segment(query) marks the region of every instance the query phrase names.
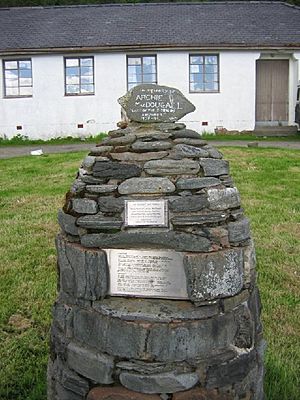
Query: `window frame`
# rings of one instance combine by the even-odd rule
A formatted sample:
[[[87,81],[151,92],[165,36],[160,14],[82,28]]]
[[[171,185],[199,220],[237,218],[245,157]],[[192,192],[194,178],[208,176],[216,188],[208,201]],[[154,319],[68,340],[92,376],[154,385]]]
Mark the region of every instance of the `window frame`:
[[[32,58],[11,58],[7,59],[3,59],[2,61],[3,79],[3,98],[7,99],[12,98],[29,98],[33,97],[33,74],[32,62]],[[7,87],[8,89],[6,82],[6,71],[8,71],[11,69],[6,68],[5,65],[8,62],[17,62],[18,81],[18,85],[16,87],[18,88],[18,92],[20,93],[20,88],[29,87],[32,89],[32,93],[30,94],[15,94],[11,95],[7,94]],[[20,69],[19,64],[22,62],[30,62],[30,66],[31,76],[29,79],[31,79],[31,85],[20,85],[20,70],[26,70],[28,69],[26,68],[22,68]]]
[[[141,83],[137,83],[134,87],[141,84],[158,84],[158,77],[157,54],[131,54],[126,56],[126,66],[127,86],[127,91],[129,91],[129,84],[132,84],[132,82],[129,82],[128,65],[129,67],[128,60],[131,58],[139,58],[141,59],[142,75],[142,81]],[[144,82],[143,77],[144,79],[143,66],[144,65],[143,60],[143,58],[147,57],[154,57],[155,61],[155,82]]]
[[[94,56],[64,56],[64,96],[68,97],[71,96],[90,96],[95,95],[95,63]],[[93,79],[93,84],[92,82],[93,88],[93,92],[84,93],[78,92],[80,93],[67,93],[67,86],[71,84],[67,84],[67,60],[71,60],[69,59],[77,59],[79,62],[79,75],[75,75],[79,77],[79,82],[78,87],[79,85],[79,90],[81,90],[81,86],[85,84],[81,84],[81,77],[82,79],[80,60],[83,59],[92,59]]]
[[[189,93],[193,94],[202,93],[209,93],[213,94],[220,93],[220,57],[219,53],[210,53],[199,52],[195,53],[191,53],[190,52],[188,61],[189,63],[188,67],[189,81]],[[217,74],[216,72],[217,77],[218,89],[216,90],[192,90],[190,85],[194,82],[191,81],[191,65],[202,65],[200,64],[192,64],[191,62],[191,58],[194,57],[204,57],[204,62],[203,66],[205,67],[205,57],[208,57],[211,56],[217,57],[217,64],[211,64],[213,65],[217,65]],[[203,82],[204,84],[205,76],[205,71],[203,71]]]

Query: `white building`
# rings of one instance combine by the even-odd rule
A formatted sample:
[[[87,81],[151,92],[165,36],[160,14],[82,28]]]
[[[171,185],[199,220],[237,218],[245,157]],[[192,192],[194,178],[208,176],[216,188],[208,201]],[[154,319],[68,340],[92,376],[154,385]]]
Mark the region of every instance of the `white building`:
[[[93,135],[115,128],[120,118],[120,107],[116,100],[136,83],[149,82],[176,87],[196,106],[196,111],[186,116],[183,120],[189,128],[201,131],[213,132],[217,127],[229,130],[253,130],[259,126],[293,126],[296,100],[297,83],[300,78],[300,8],[279,2],[236,2],[134,4],[56,7],[11,8],[0,9],[0,135],[10,137],[20,134],[32,138],[46,138],[70,135]]]

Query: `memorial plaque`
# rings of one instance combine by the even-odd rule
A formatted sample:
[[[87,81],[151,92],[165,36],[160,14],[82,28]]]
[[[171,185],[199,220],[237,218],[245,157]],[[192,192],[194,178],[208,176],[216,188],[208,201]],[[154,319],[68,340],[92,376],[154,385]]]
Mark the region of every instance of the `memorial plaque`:
[[[166,86],[162,86],[150,84],[143,84],[135,87],[122,97],[118,99],[118,101],[125,111],[130,120],[140,122],[173,122],[178,120],[187,114],[195,110],[195,106],[177,89]]]
[[[125,226],[147,226],[168,227],[168,200],[125,200]]]
[[[110,285],[109,294],[113,296],[150,297],[154,298],[183,299],[188,299],[186,283],[186,278],[183,263],[183,257],[182,253],[173,251],[149,250],[134,250],[108,249],[106,250],[110,274]]]

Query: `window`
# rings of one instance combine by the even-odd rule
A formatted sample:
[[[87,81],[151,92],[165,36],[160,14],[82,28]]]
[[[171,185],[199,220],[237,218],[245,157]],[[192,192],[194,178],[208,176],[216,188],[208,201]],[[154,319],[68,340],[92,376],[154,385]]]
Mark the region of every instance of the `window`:
[[[190,92],[219,92],[219,59],[218,55],[206,54],[199,54],[197,55],[190,55],[189,69],[190,81]]]
[[[73,57],[71,58],[65,58],[65,95],[87,95],[94,94],[94,57]]]
[[[156,55],[150,56],[127,56],[127,74],[128,90],[139,84],[145,83],[156,84],[157,82]]]
[[[32,70],[31,59],[25,60],[3,60],[4,74],[4,79],[5,97],[31,96],[32,96]]]

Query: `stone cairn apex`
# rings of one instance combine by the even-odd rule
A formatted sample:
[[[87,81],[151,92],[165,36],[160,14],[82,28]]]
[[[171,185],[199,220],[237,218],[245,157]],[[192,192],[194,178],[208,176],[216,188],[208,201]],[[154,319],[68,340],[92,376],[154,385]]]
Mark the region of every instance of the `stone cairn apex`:
[[[58,217],[61,230],[56,239],[59,278],[58,297],[53,309],[53,321],[51,331],[51,351],[48,369],[48,400],[196,400],[263,399],[263,357],[265,345],[260,320],[260,303],[255,274],[255,251],[249,228],[249,223],[240,204],[240,195],[229,174],[229,165],[220,152],[202,139],[197,132],[176,121],[196,108],[175,88],[154,85],[139,85],[119,100],[129,119],[128,124],[122,124],[123,129],[114,130],[85,157]]]

